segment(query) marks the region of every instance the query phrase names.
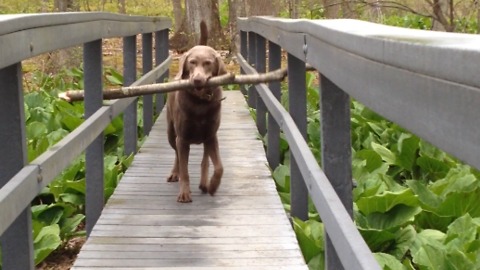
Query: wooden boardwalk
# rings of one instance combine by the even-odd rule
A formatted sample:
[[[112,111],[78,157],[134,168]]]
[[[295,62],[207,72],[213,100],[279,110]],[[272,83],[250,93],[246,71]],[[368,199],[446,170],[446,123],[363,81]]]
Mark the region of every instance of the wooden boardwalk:
[[[198,189],[203,146],[192,146],[189,167],[193,202],[187,204],[177,203],[178,183],[167,183],[166,179],[170,172],[173,163],[174,153],[166,139],[165,113],[162,113],[149,136],[103,210],[102,215],[80,253],[73,269],[247,269],[287,269],[291,270],[308,269],[300,252],[296,238],[275,188],[267,163],[262,143],[258,138],[256,127],[249,113],[243,95],[238,91],[224,91],[225,100],[222,107],[222,121],[219,133],[220,152],[224,167],[224,174],[219,190],[215,196],[205,195]]]

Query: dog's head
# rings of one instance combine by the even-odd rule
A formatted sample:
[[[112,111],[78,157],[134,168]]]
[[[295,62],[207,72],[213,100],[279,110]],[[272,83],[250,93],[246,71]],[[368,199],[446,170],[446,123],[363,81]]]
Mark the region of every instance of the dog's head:
[[[202,86],[212,77],[228,73],[227,72],[225,65],[220,56],[219,53],[209,46],[195,46],[184,54],[180,60],[179,65],[179,71],[175,78],[178,79],[189,79],[191,83],[195,86],[194,89],[186,90],[191,94],[203,100],[211,101],[213,94],[213,89]]]

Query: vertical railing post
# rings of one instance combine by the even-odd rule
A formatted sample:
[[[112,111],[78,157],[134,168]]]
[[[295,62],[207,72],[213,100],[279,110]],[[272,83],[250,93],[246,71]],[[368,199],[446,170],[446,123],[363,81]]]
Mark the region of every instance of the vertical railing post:
[[[0,188],[4,186],[18,171],[22,169],[27,162],[27,151],[25,129],[25,122],[21,62],[7,67],[0,69],[0,147],[3,153],[0,156]],[[34,270],[32,229],[31,212],[29,205],[1,236],[0,240],[3,268],[5,270],[26,269]]]
[[[257,35],[256,45],[255,47],[256,55],[255,59],[257,59],[255,63],[257,72],[261,73],[265,73],[266,69],[266,41],[263,36]],[[263,101],[255,90],[256,96],[256,118],[257,128],[261,136],[265,136],[266,132],[267,132],[266,127],[266,113],[267,109]]]
[[[146,33],[142,35],[142,70],[143,74],[145,74],[152,70],[153,66],[153,56],[152,52],[153,44],[152,33]],[[153,124],[153,95],[143,95],[143,127],[144,135],[149,135]]]
[[[247,32],[243,31],[240,31],[240,52],[244,59],[248,59],[248,37]],[[247,91],[245,87],[245,85],[240,85],[240,89],[243,95],[247,95]],[[241,70],[241,74],[245,74],[245,73],[242,68]]]
[[[271,114],[268,114],[268,137],[267,158],[271,169],[275,169],[280,163],[280,129],[278,123],[276,122]],[[272,42],[268,42],[269,52],[269,62],[268,67],[269,71],[272,71],[281,68],[281,47],[276,44]],[[268,84],[269,87],[276,99],[280,101],[281,97],[281,89],[279,80]]]
[[[350,216],[353,216],[352,187],[351,147],[350,126],[350,100],[348,95],[327,78],[320,74],[321,82],[320,97],[322,140],[321,146],[322,156],[322,168],[337,193]],[[340,261],[330,238],[326,235],[325,239],[326,263],[326,269],[344,269]]]
[[[125,154],[129,155],[137,152],[137,137],[138,139],[137,130],[137,99],[135,99],[127,108],[124,112],[123,118],[124,124],[124,140]],[[124,86],[128,86],[135,82],[136,78],[136,36],[123,37],[123,58],[124,68],[123,72],[124,78]]]
[[[256,65],[256,49],[255,51],[256,46],[256,42],[257,36],[255,32],[248,32],[248,63],[256,68],[255,63]],[[256,108],[256,103],[257,97],[255,89],[255,86],[252,84],[248,89],[248,98],[247,102],[250,107],[252,108]]]
[[[306,98],[306,72],[305,63],[301,60],[290,54],[288,54],[287,66],[288,72],[289,106],[289,111],[299,130],[305,139],[307,138]],[[291,188],[291,215],[304,220],[308,220],[308,191],[295,158],[292,154],[290,158]]]
[[[169,54],[168,32],[168,28],[164,30],[155,32],[155,48],[156,46],[155,55],[155,65],[159,65],[168,58]],[[161,112],[164,106],[165,98],[164,94],[156,94],[155,103],[156,103],[155,107],[155,111],[157,115]],[[165,81],[169,75],[168,71],[157,79],[157,83],[161,83]]]
[[[91,232],[93,227],[99,218],[104,205],[104,169],[103,154],[104,150],[103,139],[103,132],[86,148],[86,225],[87,237]],[[102,105],[103,100],[102,87],[102,40],[96,40],[84,44],[83,58],[84,64],[85,110],[85,117],[87,118],[94,114]]]

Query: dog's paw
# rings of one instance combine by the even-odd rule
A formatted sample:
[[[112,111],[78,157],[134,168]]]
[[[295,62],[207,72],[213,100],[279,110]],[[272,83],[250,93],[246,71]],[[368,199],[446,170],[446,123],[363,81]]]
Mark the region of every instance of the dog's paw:
[[[179,180],[179,178],[177,174],[173,174],[173,173],[167,178],[167,182],[178,182]]]
[[[192,200],[190,192],[180,192],[177,198],[177,202],[185,203],[189,203],[193,201]]]
[[[220,180],[222,179],[213,177],[212,178],[208,187],[208,192],[212,197],[215,194],[220,184]]]
[[[208,187],[205,185],[200,184],[199,187],[199,189],[203,192],[201,193],[206,194],[208,191]]]

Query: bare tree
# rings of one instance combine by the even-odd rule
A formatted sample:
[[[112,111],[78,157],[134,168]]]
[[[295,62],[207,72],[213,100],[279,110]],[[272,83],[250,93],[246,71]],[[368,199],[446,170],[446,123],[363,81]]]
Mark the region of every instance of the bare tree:
[[[325,12],[325,17],[329,19],[335,18],[339,18],[340,16],[340,8],[341,6],[339,0],[323,0]]]
[[[119,13],[124,14],[126,14],[126,5],[125,0],[118,0],[118,5],[117,3]]]
[[[185,51],[197,44],[200,36],[200,23],[203,19],[206,22],[209,33],[209,37],[208,41],[211,46],[219,48],[225,44],[225,39],[221,28],[219,15],[218,0],[186,0],[185,7],[185,15],[179,28],[177,28],[174,35],[170,41],[170,46],[180,52]]]
[[[172,0],[173,9],[174,21],[174,25],[175,29],[179,28],[183,20],[184,12],[184,10],[182,6],[182,0]]]

